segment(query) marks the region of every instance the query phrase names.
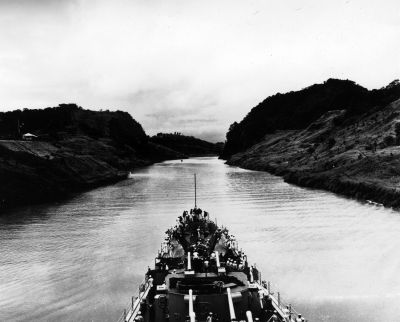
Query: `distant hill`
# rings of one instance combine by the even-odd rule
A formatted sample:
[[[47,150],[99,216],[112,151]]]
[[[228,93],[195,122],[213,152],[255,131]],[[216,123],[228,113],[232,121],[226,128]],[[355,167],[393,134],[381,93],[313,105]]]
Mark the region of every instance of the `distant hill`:
[[[169,148],[149,141],[141,125],[126,112],[94,111],[86,110],[74,104],[62,104],[56,107],[34,110],[22,110],[0,113],[0,209],[8,206],[25,204],[64,196],[69,193],[125,178],[130,171],[137,167],[168,159],[179,159],[186,156]],[[31,133],[38,138],[33,141],[21,140],[23,133]]]
[[[212,143],[196,138],[192,136],[186,136],[179,133],[158,133],[157,135],[150,138],[150,142],[164,146],[169,148],[173,150],[184,154],[188,156],[219,155],[222,151],[223,143]]]
[[[266,134],[271,134],[278,130],[296,130],[303,129],[327,112],[333,110],[346,110],[344,118],[350,121],[371,110],[381,108],[400,97],[400,88],[398,80],[393,82],[384,88],[370,91],[355,83],[349,80],[329,79],[322,84],[316,84],[299,91],[273,95],[267,98],[251,110],[242,121],[233,123],[230,127],[227,133],[225,146],[221,157],[226,159],[235,154],[244,150],[261,141]]]

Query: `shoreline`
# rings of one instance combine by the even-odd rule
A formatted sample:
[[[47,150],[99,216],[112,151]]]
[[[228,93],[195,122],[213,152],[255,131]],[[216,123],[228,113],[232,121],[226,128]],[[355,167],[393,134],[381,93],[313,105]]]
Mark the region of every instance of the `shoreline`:
[[[67,198],[76,193],[87,191],[94,188],[118,182],[127,178],[130,172],[139,167],[150,165],[162,160],[179,157],[175,153],[168,156],[161,155],[156,158],[138,156],[124,148],[118,149],[110,145],[101,144],[97,141],[86,138],[80,138],[84,141],[77,147],[72,147],[67,144],[46,142],[12,141],[4,141],[0,142],[1,161],[0,166],[0,180],[2,184],[0,188],[0,213],[8,209],[38,204],[54,200],[60,200]]]
[[[253,166],[246,164],[246,166],[227,160],[226,164],[240,167],[241,168],[250,170],[267,172],[273,175],[278,176],[283,178],[284,182],[296,185],[297,186],[307,188],[324,190],[342,196],[365,202],[381,204],[385,207],[396,209],[400,209],[400,190],[398,191],[387,187],[381,186],[372,181],[366,181],[353,180],[344,175],[340,176],[330,176],[329,174],[321,173],[313,173],[305,171],[300,171],[293,169],[284,169],[280,167],[268,164],[263,167],[253,165]]]
[[[233,155],[227,160],[227,164],[234,165],[247,169],[266,171],[284,178],[285,182],[304,187],[321,189],[341,195],[363,201],[369,200],[396,209],[400,208],[400,99],[383,108],[363,115],[356,120],[348,121],[343,120],[346,114],[345,110],[333,110],[323,115],[317,120],[304,129],[298,130],[281,130],[264,136],[262,140],[245,151]]]
[[[14,210],[18,210],[20,208],[34,206],[54,202],[62,202],[82,193],[101,187],[103,187],[117,183],[124,180],[128,179],[130,171],[127,172],[111,178],[105,178],[105,179],[83,185],[80,187],[75,187],[75,189],[59,193],[50,194],[45,197],[41,198],[41,197],[29,199],[23,203],[18,203],[11,202],[5,205],[0,204],[0,217],[2,214],[2,212],[6,212]]]
[[[169,159],[155,160],[144,162],[127,170],[120,170],[110,173],[110,171],[97,175],[86,182],[80,184],[76,184],[60,191],[53,191],[53,193],[48,192],[47,196],[39,195],[32,195],[32,197],[25,199],[25,202],[15,202],[16,199],[9,199],[7,203],[2,203],[0,199],[0,216],[3,211],[8,211],[22,207],[26,207],[43,204],[49,202],[54,202],[66,200],[73,197],[78,194],[86,192],[96,188],[102,187],[114,184],[124,180],[129,179],[129,175],[136,170],[141,168],[146,167],[162,162],[166,161],[187,159],[193,157],[216,157],[217,155],[206,154],[208,155],[203,155],[189,156],[178,158],[174,157]]]

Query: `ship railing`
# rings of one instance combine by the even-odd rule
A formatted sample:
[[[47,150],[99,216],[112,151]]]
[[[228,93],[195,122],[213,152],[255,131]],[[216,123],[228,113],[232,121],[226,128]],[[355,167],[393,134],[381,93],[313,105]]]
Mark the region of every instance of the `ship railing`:
[[[290,303],[287,303],[282,300],[281,293],[277,291],[276,293],[272,290],[271,286],[271,282],[257,280],[256,283],[259,289],[270,296],[273,305],[276,311],[282,316],[286,316],[288,322],[295,322],[296,318],[299,314],[292,306]],[[287,315],[288,313],[290,314],[290,321],[288,316]],[[287,313],[287,308],[289,308],[289,313],[288,311]]]
[[[126,307],[121,315],[117,321],[118,322],[129,322],[134,321],[137,315],[140,310],[140,305],[142,300],[146,298],[149,291],[152,286],[150,282],[146,279],[139,285],[144,285],[144,289],[143,290],[139,290],[139,296],[132,296],[131,301],[130,303],[125,306]]]

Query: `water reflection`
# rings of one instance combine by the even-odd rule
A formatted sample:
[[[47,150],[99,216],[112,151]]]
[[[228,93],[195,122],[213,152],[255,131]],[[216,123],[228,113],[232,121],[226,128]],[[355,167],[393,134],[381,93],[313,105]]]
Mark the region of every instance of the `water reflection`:
[[[400,268],[400,240],[397,236],[400,229],[400,218],[397,212],[335,196],[326,192],[304,189],[286,184],[281,179],[265,173],[249,171],[227,166],[215,158],[199,158],[166,162],[135,171],[128,180],[84,193],[62,203],[31,207],[15,210],[0,218],[0,242],[1,248],[0,269],[0,320],[39,321],[111,321],[117,318],[140,282],[147,266],[152,262],[166,229],[174,223],[177,215],[193,205],[193,172],[198,174],[198,203],[222,224],[228,226],[238,239],[239,244],[262,271],[264,278],[278,285],[283,297],[289,301],[312,321],[400,320],[397,304],[400,300],[400,278],[396,275]]]

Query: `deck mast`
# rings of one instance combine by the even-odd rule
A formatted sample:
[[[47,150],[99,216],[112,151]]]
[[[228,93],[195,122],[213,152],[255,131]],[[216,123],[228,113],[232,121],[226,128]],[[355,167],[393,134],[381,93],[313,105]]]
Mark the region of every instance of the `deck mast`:
[[[196,174],[194,174],[194,178],[195,188],[195,208],[197,208],[197,192],[196,189],[197,191],[196,182]]]

